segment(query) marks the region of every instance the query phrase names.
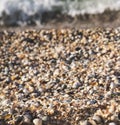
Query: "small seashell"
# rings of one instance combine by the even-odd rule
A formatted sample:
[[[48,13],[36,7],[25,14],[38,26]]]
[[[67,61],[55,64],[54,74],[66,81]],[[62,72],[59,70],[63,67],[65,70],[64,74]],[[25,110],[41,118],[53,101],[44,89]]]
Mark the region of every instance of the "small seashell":
[[[16,78],[16,76],[14,74],[12,77],[11,75],[11,80],[15,80]]]
[[[25,54],[21,53],[17,53],[18,58],[22,59],[25,58]]]
[[[50,108],[47,110],[48,114],[52,115],[53,113],[54,115],[54,109]]]
[[[38,118],[35,118],[33,121],[34,125],[42,125],[42,119]]]

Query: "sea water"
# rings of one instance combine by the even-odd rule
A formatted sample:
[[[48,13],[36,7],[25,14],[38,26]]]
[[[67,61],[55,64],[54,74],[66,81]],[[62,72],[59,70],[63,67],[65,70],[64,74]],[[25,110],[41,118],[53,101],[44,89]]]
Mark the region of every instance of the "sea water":
[[[45,11],[46,12],[58,12],[58,11],[64,14],[66,14],[74,17],[75,16],[81,14],[92,14],[101,13],[105,11],[106,9],[115,10],[119,10],[120,8],[120,0],[0,0],[0,25],[8,24],[12,25],[11,24],[25,25],[28,24],[30,20],[36,24],[40,24],[41,22],[42,17]]]

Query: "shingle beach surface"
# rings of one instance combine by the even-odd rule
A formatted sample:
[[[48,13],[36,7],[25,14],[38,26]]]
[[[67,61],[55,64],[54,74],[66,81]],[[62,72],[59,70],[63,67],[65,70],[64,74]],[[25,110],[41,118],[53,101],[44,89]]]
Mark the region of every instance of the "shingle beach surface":
[[[7,31],[0,31],[0,125],[120,125],[120,28],[110,29],[82,29],[78,30],[72,29],[62,29],[58,30],[54,29],[46,30],[43,29],[39,31],[37,30],[29,30],[17,32]]]

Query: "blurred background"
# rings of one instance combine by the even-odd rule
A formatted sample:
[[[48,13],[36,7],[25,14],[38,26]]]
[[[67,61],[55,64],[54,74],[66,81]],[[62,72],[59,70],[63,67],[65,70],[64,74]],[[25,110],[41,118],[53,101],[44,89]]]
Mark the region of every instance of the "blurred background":
[[[115,27],[119,27],[120,25],[120,0],[1,0],[0,3],[0,27],[17,27],[15,26],[23,27],[27,26],[27,27],[31,26],[48,27],[52,26],[55,27],[78,27],[76,26],[83,27],[102,26],[107,26],[111,27],[111,26]]]

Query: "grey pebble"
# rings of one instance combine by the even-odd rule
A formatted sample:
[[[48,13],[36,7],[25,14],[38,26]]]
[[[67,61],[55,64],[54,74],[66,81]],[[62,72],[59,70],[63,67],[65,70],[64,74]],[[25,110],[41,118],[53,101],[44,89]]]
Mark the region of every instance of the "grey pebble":
[[[94,117],[93,115],[93,120],[95,120],[99,125],[99,123],[103,123],[103,118],[101,116],[95,115]]]
[[[73,83],[73,86],[72,87],[76,89],[80,87],[82,85],[80,84],[82,83],[77,82]]]
[[[29,123],[31,123],[32,117],[29,115],[25,115],[23,116],[24,118],[24,122]]]

